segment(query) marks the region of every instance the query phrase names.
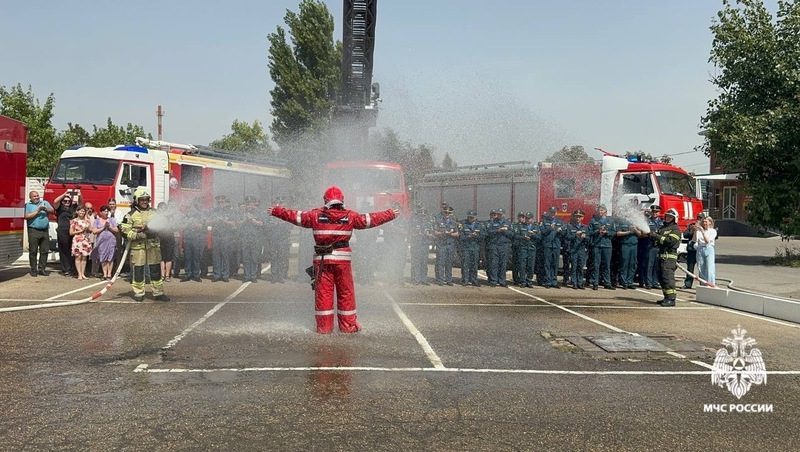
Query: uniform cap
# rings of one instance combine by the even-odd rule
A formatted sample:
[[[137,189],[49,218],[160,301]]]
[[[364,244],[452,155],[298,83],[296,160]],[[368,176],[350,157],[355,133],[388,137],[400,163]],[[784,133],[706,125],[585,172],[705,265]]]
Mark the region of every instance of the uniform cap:
[[[578,217],[583,217],[584,215],[584,214],[583,210],[579,209],[578,209],[574,211],[573,211],[572,215]]]
[[[674,208],[669,208],[665,213],[665,215],[669,215],[676,219],[678,218],[678,213],[676,209]]]
[[[444,211],[447,213],[453,213],[454,209],[452,208],[454,207],[448,206],[444,208]]]
[[[701,220],[707,217],[709,215],[705,212],[700,212],[697,217],[698,220]]]
[[[496,214],[497,212],[497,210],[495,209],[491,209],[490,212],[490,214]]]
[[[525,216],[528,218],[533,218],[534,216],[532,212],[529,211],[525,213]]]
[[[651,211],[660,211],[661,209],[661,207],[659,205],[653,204],[650,207]]]
[[[330,208],[332,206],[338,204],[344,204],[344,197],[343,193],[339,187],[335,186],[332,186],[325,190],[323,197],[324,202],[326,207]]]
[[[467,216],[470,217],[475,217],[477,216],[477,212],[474,210],[470,210],[467,212]]]
[[[605,204],[600,204],[597,206],[597,210],[604,209],[602,210],[607,210],[607,208]]]
[[[505,213],[503,208],[498,208],[500,209],[496,209],[496,213],[503,214]]]
[[[555,206],[551,206],[548,210],[548,211],[553,213],[557,212],[557,208]]]
[[[526,217],[526,216],[525,212],[519,211],[521,212],[518,212],[517,216],[520,217]]]

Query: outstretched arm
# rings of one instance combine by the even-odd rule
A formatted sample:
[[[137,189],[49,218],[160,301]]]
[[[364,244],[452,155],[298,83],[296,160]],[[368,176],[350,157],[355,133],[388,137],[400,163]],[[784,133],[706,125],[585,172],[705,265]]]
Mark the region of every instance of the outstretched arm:
[[[384,211],[374,212],[363,214],[358,214],[353,222],[353,227],[356,229],[364,229],[378,226],[388,222],[396,218],[397,214],[399,214],[399,209],[388,209]]]

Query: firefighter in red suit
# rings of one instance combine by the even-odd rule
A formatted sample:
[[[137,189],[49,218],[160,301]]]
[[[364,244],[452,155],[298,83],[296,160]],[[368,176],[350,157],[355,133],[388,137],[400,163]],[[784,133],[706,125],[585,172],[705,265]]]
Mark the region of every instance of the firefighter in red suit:
[[[355,333],[361,329],[357,320],[353,278],[351,268],[351,249],[348,243],[354,229],[364,229],[378,226],[395,219],[400,210],[395,209],[363,214],[344,208],[344,195],[339,187],[331,186],[323,193],[324,206],[307,211],[292,210],[281,206],[274,206],[268,210],[271,215],[299,226],[312,229],[315,242],[314,264],[315,284],[315,313],[317,332],[323,334],[331,333],[333,329],[334,307],[334,287],[337,295],[338,321],[340,331],[346,333]]]

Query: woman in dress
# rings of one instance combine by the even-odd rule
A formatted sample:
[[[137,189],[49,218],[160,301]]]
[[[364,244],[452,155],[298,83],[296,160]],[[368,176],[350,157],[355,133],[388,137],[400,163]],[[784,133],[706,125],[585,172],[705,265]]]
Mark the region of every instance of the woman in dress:
[[[92,251],[91,232],[90,233],[91,224],[87,216],[87,209],[83,206],[79,206],[76,212],[76,216],[71,220],[70,227],[70,234],[72,237],[72,254],[75,258],[77,275],[78,280],[86,280],[85,272],[87,260]]]
[[[99,215],[93,220],[92,231],[95,235],[94,249],[93,253],[97,258],[101,265],[104,279],[109,280],[112,278],[113,265],[116,247],[116,234],[118,231],[116,219],[110,216],[110,209],[108,205],[104,205],[100,207]]]
[[[711,287],[715,287],[715,240],[717,237],[717,232],[714,228],[714,224],[713,220],[709,215],[701,220],[700,225],[695,231],[694,240],[696,245],[697,261],[699,273],[701,279],[707,281],[707,286]]]

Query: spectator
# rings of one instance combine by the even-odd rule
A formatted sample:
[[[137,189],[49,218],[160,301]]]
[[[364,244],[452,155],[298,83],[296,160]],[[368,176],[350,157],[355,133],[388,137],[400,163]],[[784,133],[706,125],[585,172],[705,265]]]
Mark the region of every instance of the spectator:
[[[157,234],[161,245],[161,272],[165,282],[171,281],[171,277],[176,245],[175,231],[169,227],[162,230],[159,230]],[[157,206],[157,211],[159,215],[163,215],[168,219],[164,223],[170,225],[175,223],[174,213],[166,202],[160,202]]]
[[[42,199],[37,191],[31,191],[29,194],[29,202],[25,204],[24,213],[27,224],[29,255],[30,274],[33,278],[39,275],[47,276],[46,270],[47,258],[49,251],[49,223],[48,214],[54,213],[52,206],[46,201]]]
[[[700,225],[696,229],[694,235],[694,240],[697,251],[697,262],[699,269],[699,275],[701,279],[706,281],[706,285],[710,287],[715,287],[715,241],[717,237],[717,232],[714,228],[714,220],[709,216],[707,216],[700,221]]]
[[[79,206],[76,212],[76,217],[71,221],[70,228],[70,234],[72,237],[72,253],[75,258],[76,264],[77,276],[79,280],[86,280],[85,272],[87,260],[92,251],[92,244],[90,230],[91,223],[87,216],[87,210],[85,206]]]
[[[101,266],[97,256],[97,251],[94,245],[95,239],[94,233],[87,235],[92,245],[92,252],[88,258],[90,261],[87,265],[89,269],[88,273],[90,277],[100,277]],[[90,225],[90,232],[91,232],[94,222],[97,217],[97,212],[95,212],[92,202],[85,202],[84,206],[86,209],[86,217]]]
[[[106,204],[100,207],[99,214],[92,223],[92,231],[95,235],[95,239],[93,249],[93,255],[96,255],[99,262],[102,267],[103,278],[111,281],[113,269],[113,264],[116,247],[116,235],[118,232],[118,226],[115,218],[109,216],[110,210]]]
[[[73,198],[69,191],[65,191],[63,194],[55,198],[57,223],[57,241],[59,253],[59,258],[63,276],[72,277],[76,275],[74,258],[71,251],[72,245],[72,240],[70,234],[70,221],[74,218],[77,205],[73,202]]]

